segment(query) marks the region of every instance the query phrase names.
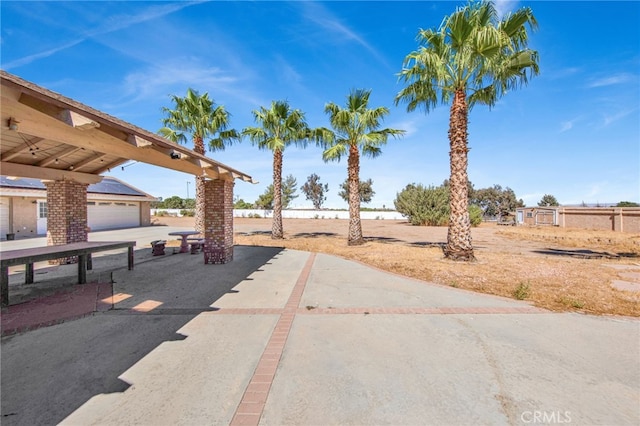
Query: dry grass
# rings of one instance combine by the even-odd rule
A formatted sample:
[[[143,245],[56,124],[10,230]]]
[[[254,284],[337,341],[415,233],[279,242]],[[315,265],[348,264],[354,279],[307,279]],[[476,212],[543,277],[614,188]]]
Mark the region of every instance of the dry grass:
[[[556,311],[577,311],[594,314],[620,315],[640,317],[640,292],[619,291],[611,286],[612,281],[623,279],[622,272],[610,265],[627,265],[640,272],[640,235],[555,228],[499,227],[495,225],[484,225],[473,230],[477,261],[470,263],[455,262],[444,259],[440,245],[446,241],[446,228],[413,227],[398,221],[363,221],[364,236],[371,236],[363,246],[351,247],[346,244],[347,221],[335,220],[284,220],[285,240],[271,240],[269,231],[272,221],[265,219],[236,219],[235,243],[241,245],[274,246],[330,254],[357,261],[391,272],[443,285],[507,297],[527,300],[536,306]],[[583,258],[558,254],[594,254],[623,254],[617,258]]]
[[[614,260],[567,258],[554,255],[536,255],[510,250],[505,246],[505,250],[476,250],[477,262],[465,263],[449,261],[443,258],[442,250],[436,246],[422,247],[402,242],[386,242],[370,241],[360,247],[349,247],[344,238],[333,236],[297,236],[285,233],[285,240],[273,240],[266,234],[248,235],[236,234],[236,244],[268,246],[281,246],[292,249],[331,254],[358,261],[394,273],[440,284],[479,292],[514,298],[519,287],[528,285],[528,291],[525,299],[537,306],[555,311],[578,311],[595,314],[640,316],[640,293],[619,291],[611,287],[611,281],[620,278],[617,270],[604,264],[627,264],[640,266],[638,258],[626,258]],[[585,245],[606,252],[619,252],[640,254],[639,245],[628,242],[624,236],[595,236],[590,233],[549,233],[519,228],[499,232],[505,239],[543,241],[561,239],[564,247],[585,247],[582,242],[597,241],[597,245]],[[640,238],[635,236],[636,243]]]

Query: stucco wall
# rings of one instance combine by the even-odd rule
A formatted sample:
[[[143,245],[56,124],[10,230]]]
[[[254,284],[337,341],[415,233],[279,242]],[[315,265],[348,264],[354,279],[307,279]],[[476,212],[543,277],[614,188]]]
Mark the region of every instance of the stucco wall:
[[[12,213],[13,223],[13,230],[16,238],[33,237],[37,236],[37,230],[36,226],[37,222],[37,206],[35,198],[23,197],[12,197],[13,209]]]
[[[150,226],[151,224],[151,207],[150,209],[151,204],[150,202],[144,201],[145,202],[140,202],[140,226]]]
[[[595,208],[583,207],[558,207],[556,215],[555,225],[559,227],[600,230],[609,230],[617,232],[634,233],[640,233],[640,208],[634,207],[599,207]],[[551,225],[554,223],[545,223],[545,219],[549,219],[553,216],[549,213],[554,209],[534,208],[517,208],[518,213],[522,212],[522,222],[519,224],[532,225],[543,225],[547,224]],[[549,214],[536,216],[536,214],[546,210]],[[528,212],[533,217],[527,217]]]
[[[640,208],[634,208],[630,207],[620,208],[613,207],[611,208],[562,208],[560,211],[559,225],[563,227],[588,229],[609,230],[628,233],[640,233]]]
[[[38,213],[37,208],[37,200],[47,201],[45,192],[42,197],[18,196],[4,195],[11,203],[9,222],[10,230],[15,234],[15,238],[25,238],[38,236],[37,231],[37,217]],[[148,201],[140,201],[140,226],[151,226],[151,203]],[[108,201],[107,197],[102,197]],[[0,237],[4,239],[4,234]],[[104,200],[101,197],[100,201]]]

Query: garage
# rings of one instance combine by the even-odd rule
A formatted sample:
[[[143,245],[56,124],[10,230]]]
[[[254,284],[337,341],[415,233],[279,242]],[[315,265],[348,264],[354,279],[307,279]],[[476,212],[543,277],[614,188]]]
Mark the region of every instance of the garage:
[[[150,204],[156,198],[130,185],[115,178],[107,176],[98,184],[92,184],[87,187],[87,225],[91,231],[95,231],[145,226],[150,226]],[[8,232],[12,227],[16,239],[28,237],[45,236],[47,232],[48,211],[46,187],[41,180],[28,178],[9,178],[5,176],[0,176],[0,215],[1,221],[0,238],[5,239]]]
[[[140,226],[140,207],[139,203],[133,202],[92,201],[91,201],[87,203],[87,219],[89,228],[93,231],[108,229],[121,228],[136,227]]]
[[[10,211],[9,207],[10,199],[7,197],[0,197],[0,238],[5,239],[7,234],[11,232],[9,219],[10,217]]]

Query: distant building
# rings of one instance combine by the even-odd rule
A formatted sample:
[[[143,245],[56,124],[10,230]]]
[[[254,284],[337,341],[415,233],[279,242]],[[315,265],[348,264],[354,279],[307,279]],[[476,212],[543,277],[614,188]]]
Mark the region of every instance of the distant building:
[[[89,185],[87,189],[87,222],[91,231],[144,226],[150,226],[150,204],[156,198],[113,177],[105,177],[100,183]],[[12,238],[19,238],[41,236],[47,235],[47,192],[45,186],[40,179],[22,178],[12,178],[5,176],[0,176],[0,239],[6,239],[8,234]]]
[[[629,233],[640,233],[640,207],[581,207],[560,206],[556,207],[522,207],[516,209],[516,224],[534,226],[557,226],[565,228],[578,228],[583,229],[606,230]]]

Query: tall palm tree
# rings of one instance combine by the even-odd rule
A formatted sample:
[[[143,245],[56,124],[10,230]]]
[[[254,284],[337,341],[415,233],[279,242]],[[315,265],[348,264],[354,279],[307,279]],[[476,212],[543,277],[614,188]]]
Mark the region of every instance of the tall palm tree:
[[[303,112],[297,109],[292,110],[287,101],[272,101],[270,109],[262,107],[258,110],[253,110],[254,120],[260,127],[248,127],[242,130],[242,134],[249,137],[250,141],[260,149],[265,149],[273,152],[273,187],[274,193],[273,206],[272,239],[283,239],[282,210],[282,174],[283,152],[287,145],[294,144],[304,146],[310,134],[310,130],[305,121]]]
[[[486,1],[470,1],[466,6],[459,8],[451,15],[446,17],[438,29],[420,30],[418,35],[419,49],[406,56],[400,78],[408,85],[396,95],[396,105],[400,102],[406,103],[408,112],[422,106],[428,112],[435,107],[439,99],[442,104],[448,104],[451,100],[449,129],[450,155],[450,216],[445,257],[455,260],[474,260],[468,206],[468,111],[476,104],[484,104],[490,107],[507,92],[527,83],[530,77],[539,74],[538,53],[527,48],[528,38],[527,27],[533,31],[538,27],[531,8],[525,7],[500,19],[492,2]]]
[[[352,90],[347,97],[346,108],[342,108],[334,103],[325,104],[325,113],[329,114],[331,126],[333,130],[330,135],[324,135],[325,150],[323,154],[324,161],[339,161],[344,155],[348,155],[349,217],[348,245],[359,245],[364,242],[362,232],[360,217],[360,195],[359,186],[360,152],[364,156],[374,158],[381,154],[381,146],[386,144],[389,136],[396,137],[403,135],[406,131],[387,128],[379,129],[381,122],[389,112],[387,107],[368,108],[368,104],[371,90]]]
[[[187,143],[186,133],[191,134],[195,152],[204,155],[205,151],[205,140],[209,138],[208,145],[210,151],[222,150],[228,145],[240,137],[235,129],[228,129],[230,115],[222,105],[216,105],[206,92],[200,96],[197,91],[189,88],[184,98],[174,95],[170,96],[175,105],[175,109],[163,108],[161,110],[168,116],[162,120],[163,126],[158,133],[170,140],[179,143]],[[204,232],[204,187],[205,177],[196,175],[196,198],[195,229],[200,232]]]

